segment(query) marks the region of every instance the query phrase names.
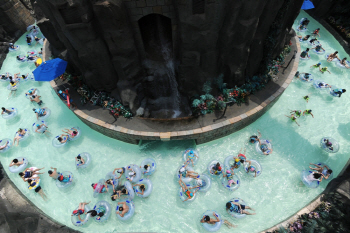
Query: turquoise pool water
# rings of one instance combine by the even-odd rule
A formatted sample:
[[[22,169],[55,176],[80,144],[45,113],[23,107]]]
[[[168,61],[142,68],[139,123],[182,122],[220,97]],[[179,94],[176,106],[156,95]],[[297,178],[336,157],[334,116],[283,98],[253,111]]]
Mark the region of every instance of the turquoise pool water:
[[[223,162],[227,155],[237,153],[243,147],[247,148],[246,157],[259,161],[264,169],[262,175],[255,179],[245,174],[239,174],[242,183],[240,188],[232,193],[222,188],[221,183],[214,181],[209,192],[199,194],[194,202],[188,205],[181,203],[178,196],[179,187],[174,178],[175,172],[182,160],[182,153],[186,148],[195,146],[192,141],[170,142],[150,142],[135,146],[111,139],[92,130],[81,122],[58,98],[48,83],[27,82],[20,85],[17,92],[17,96],[9,98],[5,83],[0,83],[0,93],[1,105],[18,108],[19,117],[10,123],[0,118],[0,138],[11,138],[19,127],[29,128],[37,120],[32,110],[33,106],[24,96],[25,92],[33,87],[38,88],[46,107],[52,110],[51,116],[46,121],[53,136],[49,137],[32,134],[29,139],[4,154],[0,154],[0,160],[12,181],[16,184],[22,193],[47,214],[61,223],[78,230],[86,232],[125,232],[129,231],[176,232],[204,232],[198,222],[201,215],[208,209],[216,210],[228,220],[238,226],[234,232],[258,232],[270,227],[298,211],[325,189],[327,182],[322,182],[318,189],[309,189],[300,184],[300,172],[310,164],[321,161],[329,165],[335,172],[335,178],[349,158],[349,133],[350,94],[346,93],[340,98],[334,98],[326,91],[315,90],[310,83],[294,80],[275,105],[257,121],[240,131],[221,139],[195,147],[200,153],[200,159],[194,170],[200,173],[206,172],[207,164],[212,160],[217,159]],[[79,202],[90,201],[94,204],[100,200],[107,200],[115,210],[116,204],[112,202],[107,194],[93,199],[91,184],[98,181],[115,168],[133,163],[140,164],[144,158],[154,158],[158,165],[156,173],[150,177],[154,185],[153,192],[149,198],[141,199],[135,196],[136,215],[128,222],[120,222],[114,212],[105,224],[99,225],[92,221],[86,226],[78,228],[71,224],[70,215]],[[41,197],[30,190],[17,174],[9,173],[7,167],[11,160],[19,155],[29,158],[30,166],[45,167],[45,174],[41,176],[41,185],[49,200],[44,202]],[[239,197],[256,210],[256,215],[240,219],[234,219],[225,212],[225,202],[234,197]],[[332,74],[313,73],[316,78],[345,89],[350,85],[349,75],[350,70],[339,69],[334,63],[328,65]],[[79,126],[83,134],[81,138],[59,149],[51,145],[52,138],[61,133],[61,128]],[[274,149],[273,154],[267,157],[257,154],[254,146],[247,143],[248,136],[256,133],[257,128],[262,132],[262,138],[271,139]],[[51,167],[57,167],[59,171],[71,171],[75,176],[74,186],[66,190],[58,189],[54,181],[47,174],[47,170]],[[317,22],[310,20],[309,29],[321,27],[321,43],[328,52],[339,51],[341,57],[348,56],[336,40]],[[34,64],[20,64],[14,61],[17,51],[8,54],[0,72],[19,72],[26,73],[35,70]],[[299,120],[300,128],[283,115],[289,114],[289,109],[312,109],[315,117]],[[334,137],[340,144],[340,151],[335,154],[328,154],[319,148],[319,142],[322,136]],[[82,152],[89,152],[92,156],[92,164],[88,171],[78,171],[74,165],[74,157]],[[299,62],[299,72],[309,72],[311,65],[321,61],[323,66],[326,62],[323,55],[317,55],[310,51],[311,60]],[[33,49],[25,44],[23,35],[17,43],[21,46],[21,53]],[[302,97],[311,93],[309,104],[305,102]],[[227,232],[232,231],[223,226],[219,232]],[[303,11],[298,17],[297,21],[307,15]]]

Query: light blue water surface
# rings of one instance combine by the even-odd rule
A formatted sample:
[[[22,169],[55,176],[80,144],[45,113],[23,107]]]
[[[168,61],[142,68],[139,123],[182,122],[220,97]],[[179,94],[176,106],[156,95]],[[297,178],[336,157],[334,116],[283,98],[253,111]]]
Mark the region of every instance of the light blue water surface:
[[[126,232],[130,231],[175,232],[203,232],[204,230],[199,224],[200,215],[208,209],[213,209],[222,214],[224,218],[237,225],[235,232],[258,232],[274,225],[298,211],[323,191],[328,181],[322,182],[318,189],[308,189],[300,183],[300,172],[310,164],[321,161],[329,165],[337,176],[349,158],[349,133],[350,93],[346,93],[340,98],[334,98],[326,91],[315,90],[310,83],[294,80],[274,106],[257,121],[240,131],[218,140],[197,146],[201,157],[194,169],[201,173],[206,171],[206,166],[211,160],[218,159],[223,162],[228,154],[237,154],[240,149],[246,147],[248,159],[258,160],[264,169],[262,175],[255,179],[241,172],[241,187],[233,193],[223,189],[221,183],[214,181],[211,190],[206,193],[199,193],[196,200],[188,205],[181,203],[178,196],[179,187],[174,178],[175,172],[182,160],[182,150],[194,146],[192,141],[166,142],[148,142],[139,146],[127,144],[107,137],[92,130],[82,122],[61,102],[48,83],[41,83],[29,81],[20,85],[17,92],[17,96],[7,99],[9,92],[6,88],[7,83],[0,83],[0,91],[1,106],[18,108],[19,117],[10,123],[0,118],[0,138],[12,138],[19,127],[30,129],[36,119],[32,109],[35,105],[24,97],[24,93],[33,87],[40,89],[41,95],[46,107],[52,109],[52,115],[46,120],[53,135],[49,138],[31,132],[30,138],[4,154],[0,154],[0,160],[12,181],[18,186],[19,190],[48,215],[61,223],[84,232]],[[121,222],[113,212],[107,223],[100,225],[92,221],[86,226],[78,228],[71,225],[70,214],[81,201],[91,201],[93,206],[98,200],[107,200],[115,210],[116,203],[112,202],[106,193],[98,198],[93,198],[91,184],[105,177],[106,173],[117,167],[125,166],[132,163],[140,164],[144,158],[154,158],[158,165],[156,173],[150,177],[154,185],[153,193],[146,199],[135,198],[136,213],[130,222]],[[41,185],[49,200],[44,202],[41,197],[30,190],[17,174],[9,173],[7,167],[11,160],[19,156],[26,156],[30,161],[30,166],[44,167],[45,174],[41,176]],[[309,67],[319,61],[330,68],[331,74],[312,71],[317,78],[342,88],[350,87],[349,70],[339,69],[335,63],[327,63],[322,55],[317,55],[310,51],[311,60],[299,62],[299,72],[311,72]],[[25,34],[17,42],[21,47],[21,51],[9,53],[0,72],[26,73],[35,70],[34,64],[20,64],[15,61],[15,55],[33,49],[25,44]],[[234,197],[239,197],[256,210],[256,215],[240,219],[234,219],[225,212],[225,202]],[[61,133],[61,129],[79,125],[84,135],[76,141],[71,142],[61,149],[56,148],[51,145],[52,138]],[[47,170],[51,167],[57,167],[59,171],[71,171],[74,175],[74,186],[67,190],[58,189],[54,181],[47,174]],[[253,145],[247,143],[249,136],[256,133],[257,128],[262,132],[262,138],[272,140],[274,153],[268,157],[257,154]],[[328,52],[339,51],[341,57],[348,56],[339,44],[319,23],[312,19],[308,29],[321,28],[321,43]],[[340,151],[335,154],[328,154],[319,148],[319,142],[322,136],[334,137],[340,144]],[[92,156],[92,164],[88,171],[79,171],[75,168],[74,157],[82,152],[89,152]],[[298,120],[300,127],[284,116],[289,114],[289,109],[298,110],[312,109],[315,118],[308,117]],[[302,11],[295,22],[306,16],[312,18]],[[302,97],[311,94],[309,103],[305,102]],[[219,232],[230,232],[224,225]]]

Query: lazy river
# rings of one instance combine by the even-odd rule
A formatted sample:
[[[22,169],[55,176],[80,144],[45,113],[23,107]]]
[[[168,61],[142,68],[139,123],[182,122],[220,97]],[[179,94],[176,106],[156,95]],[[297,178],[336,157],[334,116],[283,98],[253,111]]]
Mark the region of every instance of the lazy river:
[[[4,154],[0,154],[0,160],[9,176],[21,192],[46,214],[57,221],[79,231],[92,232],[204,232],[199,222],[201,215],[207,210],[215,210],[232,223],[238,225],[234,232],[259,232],[272,226],[292,215],[307,204],[324,190],[329,181],[323,181],[317,189],[310,189],[301,184],[300,173],[311,163],[322,162],[328,164],[334,171],[335,178],[349,159],[350,148],[348,142],[349,136],[350,93],[343,94],[341,98],[331,96],[328,91],[320,91],[312,87],[312,83],[306,83],[295,79],[272,108],[256,121],[240,131],[223,138],[197,146],[191,141],[172,141],[168,142],[152,141],[135,146],[109,138],[89,128],[74,115],[59,98],[48,83],[28,81],[20,84],[16,96],[8,98],[7,83],[0,82],[1,107],[17,107],[19,116],[10,122],[0,118],[0,138],[12,138],[19,127],[31,129],[30,137]],[[132,164],[139,164],[146,158],[153,158],[157,163],[157,171],[149,178],[153,183],[153,191],[149,198],[141,199],[136,196],[134,200],[136,212],[131,221],[123,222],[118,219],[114,211],[106,223],[98,224],[92,221],[81,228],[71,224],[71,214],[80,202],[91,201],[91,208],[99,199],[109,202],[114,210],[117,203],[111,201],[107,193],[93,199],[91,184],[97,182],[115,168]],[[240,172],[241,187],[233,192],[224,189],[220,183],[214,180],[211,189],[206,193],[199,193],[195,201],[190,204],[181,203],[178,194],[179,186],[174,177],[176,170],[182,162],[182,152],[189,147],[195,147],[200,152],[200,159],[194,170],[200,173],[206,173],[208,163],[215,159],[222,161],[230,154],[237,155],[240,148],[247,148],[246,158],[259,161],[263,168],[261,176],[255,178]],[[339,68],[334,62],[327,63],[324,56],[315,54],[311,51],[309,60],[299,60],[299,72],[311,72],[315,78],[344,89],[350,87],[349,70]],[[48,197],[46,202],[37,194],[27,188],[27,184],[16,174],[10,173],[7,167],[12,159],[20,156],[28,158],[31,166],[44,167],[45,174],[41,175],[41,187]],[[31,125],[37,121],[32,109],[36,106],[26,99],[24,93],[32,88],[38,88],[45,107],[52,110],[51,116],[46,121],[53,135],[49,137],[33,133]],[[30,73],[36,68],[33,63],[17,63],[14,56],[33,49],[25,43],[25,34],[15,44],[21,46],[20,51],[9,53],[1,68],[0,73],[8,72],[15,73]],[[309,31],[320,28],[321,42],[327,53],[339,51],[340,57],[349,57],[341,46],[325,28],[302,11],[295,22],[294,29],[302,17],[310,18]],[[256,210],[256,215],[246,217],[242,219],[235,219],[225,212],[225,203],[233,197],[239,197]],[[56,148],[51,145],[52,138],[61,133],[62,128],[77,126],[83,131],[81,138],[68,144],[62,148]],[[61,171],[71,171],[74,176],[74,185],[67,189],[59,189],[47,173],[51,166]],[[272,155],[264,156],[257,153],[254,145],[248,143],[248,137],[256,133],[257,128],[262,132],[262,138],[271,140],[274,150]],[[325,136],[332,137],[340,143],[339,153],[328,154],[319,147],[320,139]],[[74,163],[74,157],[83,152],[92,154],[92,163],[87,171],[76,170]],[[290,110],[304,110],[311,109],[315,117],[304,117],[298,121],[300,128],[283,115],[289,115]],[[313,70],[309,67],[319,62],[330,69],[331,74]],[[218,232],[230,232],[228,228],[224,226]],[[302,97],[308,94],[310,98],[308,104]],[[301,49],[307,48],[303,43]],[[40,50],[38,44],[34,49]]]

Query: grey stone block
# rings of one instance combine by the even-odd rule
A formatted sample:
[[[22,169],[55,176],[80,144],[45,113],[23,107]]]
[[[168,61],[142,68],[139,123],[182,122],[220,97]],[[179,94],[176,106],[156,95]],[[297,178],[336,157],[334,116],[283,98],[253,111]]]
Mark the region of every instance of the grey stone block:
[[[138,0],[140,1],[136,1],[136,6],[139,7],[146,7],[146,0]]]
[[[147,7],[148,6],[156,6],[157,5],[156,0],[146,0]]]

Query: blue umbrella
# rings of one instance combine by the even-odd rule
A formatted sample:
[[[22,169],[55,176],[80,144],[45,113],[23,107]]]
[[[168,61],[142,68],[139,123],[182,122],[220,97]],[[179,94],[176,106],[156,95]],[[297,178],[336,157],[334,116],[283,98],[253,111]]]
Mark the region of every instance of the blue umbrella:
[[[35,80],[36,81],[50,81],[58,77],[64,73],[66,69],[67,65],[67,62],[61,59],[57,58],[55,59],[44,62],[36,68],[33,72]]]
[[[304,2],[301,8],[302,10],[306,10],[314,8],[314,7],[313,3],[309,0],[304,0]]]

